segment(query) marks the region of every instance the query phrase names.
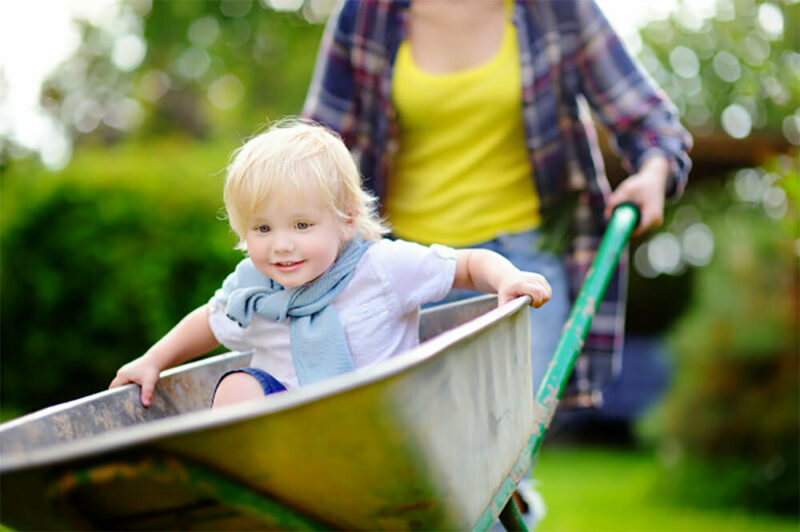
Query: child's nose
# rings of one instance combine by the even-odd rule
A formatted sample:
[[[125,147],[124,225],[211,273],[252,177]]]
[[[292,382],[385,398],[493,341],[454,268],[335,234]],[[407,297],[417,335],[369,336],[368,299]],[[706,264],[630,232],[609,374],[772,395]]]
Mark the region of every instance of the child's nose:
[[[284,252],[293,250],[294,246],[293,239],[289,233],[285,231],[277,231],[274,241],[275,242],[274,246],[276,251]]]

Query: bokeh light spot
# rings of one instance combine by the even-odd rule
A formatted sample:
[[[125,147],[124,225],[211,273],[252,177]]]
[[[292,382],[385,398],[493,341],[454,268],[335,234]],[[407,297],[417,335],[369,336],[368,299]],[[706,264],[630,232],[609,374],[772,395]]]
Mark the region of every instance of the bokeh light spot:
[[[244,17],[249,13],[252,7],[252,0],[222,0],[220,7],[221,12],[228,17]]]
[[[198,79],[206,72],[210,64],[210,58],[207,52],[199,48],[193,47],[186,50],[179,58],[177,64],[177,70],[184,78],[191,79]]]
[[[142,98],[150,102],[154,102],[164,96],[171,86],[171,82],[169,76],[160,70],[151,70],[142,75],[139,84],[139,92]]]
[[[773,3],[766,2],[758,6],[757,23],[759,28],[768,39],[773,40],[778,40],[783,36],[784,24],[784,18],[781,9]]]
[[[83,100],[74,110],[73,119],[73,123],[76,129],[83,133],[88,133],[96,129],[99,125],[103,116],[103,110],[99,103],[93,100]]]
[[[757,32],[751,32],[745,38],[742,56],[745,62],[751,66],[756,67],[760,67],[769,56],[770,52],[770,44],[762,38]]]
[[[647,244],[647,259],[653,269],[660,273],[666,273],[675,274],[681,271],[683,265],[681,247],[677,237],[671,233],[658,233]]]
[[[206,16],[196,20],[189,26],[188,33],[188,38],[193,45],[200,47],[207,47],[213,44],[217,39],[220,33],[220,27],[216,18],[212,16]]]
[[[731,83],[739,79],[741,72],[739,61],[734,55],[726,51],[721,51],[715,55],[712,63],[715,73],[724,81]]]
[[[116,67],[125,72],[131,71],[140,65],[146,55],[147,47],[146,43],[141,37],[131,34],[123,36],[116,40],[111,55],[112,61]]]
[[[239,78],[232,74],[226,74],[212,83],[208,90],[208,97],[212,104],[221,109],[230,109],[240,102],[244,94],[244,86]]]
[[[735,192],[740,200],[753,203],[761,201],[764,190],[764,185],[760,175],[755,169],[749,168],[745,168],[736,172],[733,183]]]
[[[636,270],[642,277],[649,278],[653,278],[657,277],[659,272],[655,271],[648,260],[647,244],[643,244],[636,249],[633,259],[633,263]]]
[[[709,227],[702,223],[696,223],[688,227],[682,236],[681,241],[683,252],[683,257],[686,262],[694,266],[703,266],[709,263],[713,255],[714,243],[713,233]]]
[[[793,114],[785,117],[782,123],[782,131],[786,139],[793,145],[800,145],[800,109]]]
[[[721,124],[726,133],[730,136],[737,139],[743,139],[750,135],[752,128],[752,118],[745,108],[739,104],[731,104],[723,110],[721,117]]]
[[[267,6],[272,8],[278,11],[287,11],[291,12],[296,11],[301,8],[303,4],[303,0],[266,0]]]
[[[140,124],[143,118],[143,110],[140,104],[134,100],[129,98],[122,98],[108,101],[105,106],[105,112],[103,120],[107,125],[116,129],[125,131],[130,130]]]
[[[49,170],[56,171],[62,169],[67,165],[72,155],[72,147],[67,135],[62,132],[49,131],[42,138],[39,154],[42,162]]]
[[[691,78],[697,76],[699,69],[699,61],[697,56],[693,50],[684,46],[678,46],[671,51],[669,58],[670,64],[674,72],[679,76],[685,78]]]
[[[776,186],[772,186],[767,189],[763,195],[762,204],[764,210],[767,215],[774,219],[780,219],[787,213],[788,209],[787,195],[783,188]]]
[[[711,115],[706,106],[700,105],[695,106],[691,106],[686,114],[685,113],[684,119],[688,124],[696,128],[704,126],[710,122]]]

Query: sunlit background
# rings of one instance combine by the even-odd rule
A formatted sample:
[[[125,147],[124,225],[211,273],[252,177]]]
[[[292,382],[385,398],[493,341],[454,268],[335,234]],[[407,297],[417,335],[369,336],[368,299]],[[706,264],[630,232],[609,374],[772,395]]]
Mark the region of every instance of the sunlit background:
[[[87,99],[75,92],[59,103],[57,113],[46,112],[39,91],[42,81],[63,61],[80,48],[82,28],[88,24],[99,30],[89,47],[92,54],[105,54],[119,73],[135,72],[144,62],[148,50],[143,21],[153,7],[151,1],[77,0],[46,4],[48,17],[41,17],[42,1],[5,3],[0,8],[0,62],[2,66],[3,94],[0,127],[4,136],[24,148],[37,152],[48,169],[59,169],[69,162],[73,142],[64,122],[85,134],[102,125],[127,132],[141,123],[146,103],[160,99],[169,88],[173,78],[202,81],[209,103],[225,110],[240,103],[244,90],[243,82],[230,72],[211,80],[209,48],[220,38],[220,21],[214,15],[196,18],[187,30],[188,45],[165,72],[152,70],[142,74],[138,93]],[[653,75],[672,94],[683,94],[679,100],[688,124],[702,133],[713,131],[713,117],[707,105],[708,91],[699,77],[701,62],[709,61],[720,82],[732,83],[762,67],[770,56],[770,42],[783,39],[785,22],[783,12],[776,4],[764,3],[752,8],[756,23],[740,42],[719,43],[707,33],[711,20],[734,20],[733,2],[703,0],[683,5],[674,1],[648,2],[633,11],[625,0],[600,0],[600,4],[615,27]],[[246,18],[254,8],[296,12],[313,24],[324,21],[335,5],[335,0],[266,0],[253,2],[237,0],[219,11],[224,18]],[[694,48],[681,45],[671,48],[666,69],[654,49],[643,44],[638,29],[650,21],[663,21],[673,15],[682,30],[704,34]],[[717,117],[726,133],[735,138],[746,138],[752,129],[764,126],[765,110],[746,96],[728,105]],[[781,127],[787,140],[800,145],[800,119],[796,113],[785,116]],[[789,103],[790,95],[777,76],[766,82],[765,88],[770,98],[779,104]],[[647,37],[656,43],[671,43],[675,36],[675,27],[654,23]],[[64,89],[72,88],[85,73],[86,61],[71,65],[70,72],[64,72]],[[796,66],[796,54],[781,59]],[[45,36],[49,46],[38,45]]]
[[[798,224],[800,125],[800,4],[795,0],[747,0],[657,1],[599,0],[603,11],[654,80],[669,94],[694,137],[693,170],[685,198],[668,206],[664,227],[632,242],[626,348],[621,374],[608,383],[601,407],[569,417],[546,443],[537,470],[549,511],[542,530],[797,530],[800,525],[800,228]],[[0,413],[3,419],[103,389],[119,365],[142,352],[188,310],[204,302],[237,259],[235,240],[221,218],[221,173],[233,148],[269,120],[300,112],[324,22],[336,3],[332,0],[229,0],[187,1],[35,0],[0,3],[0,222],[2,242]],[[609,177],[617,183],[626,176],[601,130]],[[567,445],[575,439],[595,446],[575,451]],[[597,434],[613,435],[599,445]]]

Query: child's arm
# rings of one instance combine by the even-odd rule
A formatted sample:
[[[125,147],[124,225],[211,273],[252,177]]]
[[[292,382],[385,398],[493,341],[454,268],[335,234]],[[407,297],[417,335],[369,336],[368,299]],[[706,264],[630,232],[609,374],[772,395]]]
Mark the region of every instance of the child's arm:
[[[146,407],[150,406],[154,389],[161,371],[167,368],[178,365],[206,353],[219,345],[211,330],[209,323],[209,311],[207,305],[203,305],[189,314],[155,344],[142,356],[126,364],[119,369],[109,388],[113,388],[132,382],[140,384],[141,388],[141,403]]]
[[[531,296],[531,305],[538,308],[551,298],[551,287],[545,278],[541,275],[536,273],[520,271],[509,261],[500,255],[489,250],[477,249],[456,250],[458,256],[453,288],[473,290],[498,293],[498,304],[501,305],[520,296],[527,295]]]

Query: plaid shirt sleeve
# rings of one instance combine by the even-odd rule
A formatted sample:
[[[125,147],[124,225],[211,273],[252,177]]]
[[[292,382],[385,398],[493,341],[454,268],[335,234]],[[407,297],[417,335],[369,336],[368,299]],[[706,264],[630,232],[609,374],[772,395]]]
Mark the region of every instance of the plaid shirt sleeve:
[[[340,4],[339,11],[332,14],[327,23],[321,42],[309,90],[303,107],[302,116],[317,121],[338,132],[349,147],[353,144],[356,118],[355,79],[351,59],[351,52],[356,34],[354,30],[356,5],[353,1]]]
[[[693,141],[687,130],[681,126],[676,109],[665,94],[646,73],[622,43],[595,2],[591,1],[577,1],[575,5],[578,80],[581,85],[581,91],[598,117],[613,134],[617,149],[627,170],[634,173],[650,155],[661,153],[671,162],[672,175],[667,190],[670,197],[680,195],[685,187],[691,163],[687,154]]]

